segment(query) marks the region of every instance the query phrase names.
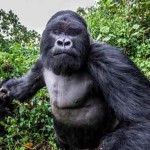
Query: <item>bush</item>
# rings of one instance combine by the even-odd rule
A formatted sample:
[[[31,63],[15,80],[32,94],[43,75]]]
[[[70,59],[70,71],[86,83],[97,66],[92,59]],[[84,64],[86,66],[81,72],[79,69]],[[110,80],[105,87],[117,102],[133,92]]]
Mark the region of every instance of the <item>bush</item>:
[[[4,126],[7,133],[5,136],[0,138],[0,148],[10,150],[14,149],[15,150],[24,150],[28,148],[34,148],[38,149],[41,147],[54,147],[56,150],[56,146],[54,140],[54,135],[52,123],[51,109],[49,101],[49,97],[47,93],[46,89],[42,89],[41,91],[37,93],[35,97],[23,103],[17,100],[14,100],[13,103],[14,108],[13,112],[9,112],[5,122],[0,121],[0,124]],[[21,77],[24,74],[28,72],[28,71],[35,62],[39,56],[39,35],[34,31],[28,31],[24,26],[20,24],[18,17],[11,12],[7,13],[2,10],[0,10],[0,58],[0,80],[7,78]]]
[[[118,47],[126,53],[150,79],[150,28],[149,24],[150,20],[150,13],[149,9],[150,5],[149,1],[145,0],[132,0],[134,1],[128,0],[119,0],[119,2],[111,0],[99,0],[96,5],[90,8],[85,9],[78,9],[78,13],[82,15],[86,20],[88,24],[90,32],[92,36],[97,41],[107,42],[108,43],[117,47]]]
[[[14,107],[14,110],[12,114],[6,118],[6,122],[4,122],[4,125],[7,132],[7,135],[6,135],[0,139],[1,146],[6,149],[10,150],[14,149],[17,150],[21,150],[26,147],[26,144],[31,143],[32,147],[41,146],[45,146],[43,145],[56,147],[55,144],[54,139],[54,135],[52,123],[51,110],[48,93],[46,89],[44,89],[39,92],[38,92],[36,96],[29,100],[24,103],[22,103],[17,100],[16,99],[13,103]],[[39,50],[35,47],[24,47],[20,46],[17,42],[17,44],[12,45],[7,52],[0,52],[0,61],[1,69],[0,67],[1,80],[7,77],[11,78],[16,77],[20,77],[30,69],[32,64],[34,64],[37,59],[39,55]]]

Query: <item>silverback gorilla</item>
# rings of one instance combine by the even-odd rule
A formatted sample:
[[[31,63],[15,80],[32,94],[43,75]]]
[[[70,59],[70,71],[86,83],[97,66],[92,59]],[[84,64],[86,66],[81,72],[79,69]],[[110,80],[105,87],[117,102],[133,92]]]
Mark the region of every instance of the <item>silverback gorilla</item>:
[[[3,102],[6,98],[15,99],[26,100],[35,95],[38,90],[46,86],[49,91],[55,130],[57,143],[58,146],[64,149],[94,149],[100,147],[104,150],[150,150],[150,83],[135,65],[128,59],[126,55],[114,47],[104,43],[93,42],[88,32],[86,23],[84,19],[74,12],[66,10],[58,12],[50,18],[42,35],[40,50],[41,54],[35,65],[31,69],[28,74],[20,78],[9,79],[1,85],[0,98]]]

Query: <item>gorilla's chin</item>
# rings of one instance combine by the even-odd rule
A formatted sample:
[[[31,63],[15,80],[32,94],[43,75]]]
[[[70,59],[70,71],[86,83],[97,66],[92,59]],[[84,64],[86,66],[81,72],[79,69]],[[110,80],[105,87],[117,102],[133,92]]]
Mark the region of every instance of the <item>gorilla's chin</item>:
[[[55,74],[60,75],[70,75],[79,71],[82,65],[82,62],[80,58],[74,57],[71,55],[64,53],[56,55],[49,61],[49,67]]]

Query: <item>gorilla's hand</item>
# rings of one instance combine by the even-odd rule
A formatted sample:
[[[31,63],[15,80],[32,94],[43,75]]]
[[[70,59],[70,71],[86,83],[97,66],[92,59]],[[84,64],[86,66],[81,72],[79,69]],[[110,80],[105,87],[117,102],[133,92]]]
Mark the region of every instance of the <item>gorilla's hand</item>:
[[[0,121],[7,113],[7,109],[12,110],[13,106],[12,108],[12,99],[11,98],[9,89],[8,89],[3,85],[9,80],[5,81],[7,80],[3,81],[4,82],[0,83]]]
[[[5,85],[9,79],[7,79],[3,81],[0,83],[0,106],[2,103],[6,103],[4,102],[8,100],[9,98],[10,100],[10,91],[9,90]]]
[[[1,87],[0,90],[0,100],[4,100],[8,98],[9,98],[10,95],[8,94],[10,93],[9,90],[3,87]]]

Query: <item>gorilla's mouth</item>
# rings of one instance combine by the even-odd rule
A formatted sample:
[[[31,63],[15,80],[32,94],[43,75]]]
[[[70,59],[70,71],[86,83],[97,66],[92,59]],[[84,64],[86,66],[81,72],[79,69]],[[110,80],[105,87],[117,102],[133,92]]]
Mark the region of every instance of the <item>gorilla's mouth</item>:
[[[73,52],[69,51],[57,51],[53,53],[53,56],[66,55],[74,57],[78,57],[76,56],[78,55]]]

